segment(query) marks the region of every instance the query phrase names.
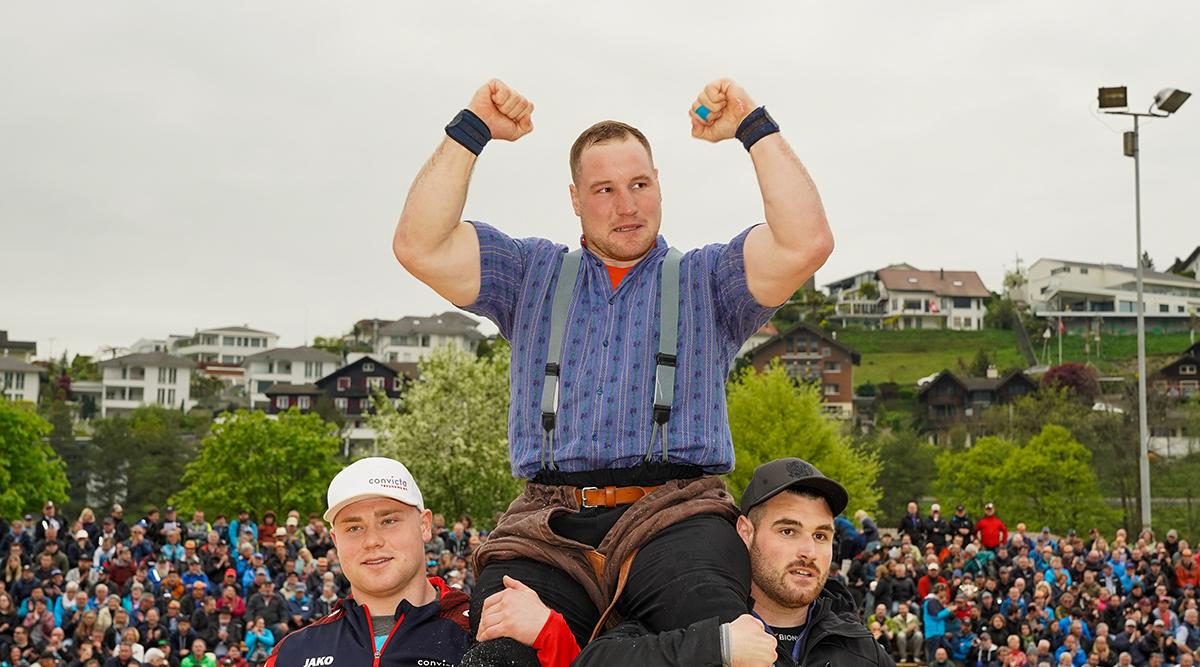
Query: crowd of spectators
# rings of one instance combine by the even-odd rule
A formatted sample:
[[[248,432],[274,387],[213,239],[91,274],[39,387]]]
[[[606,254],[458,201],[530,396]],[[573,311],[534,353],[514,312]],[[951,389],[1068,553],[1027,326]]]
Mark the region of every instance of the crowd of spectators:
[[[990,502],[976,521],[960,506],[948,517],[935,502],[924,514],[912,502],[895,530],[881,530],[867,514],[837,518],[839,559],[843,565],[831,573],[846,583],[859,603],[866,626],[897,661],[932,665],[970,667],[1121,665],[1192,667],[1200,646],[1200,621],[1196,587],[1200,584],[1198,554],[1172,529],[1161,540],[1150,530],[1131,538],[1124,529],[1109,538],[1092,529],[1084,536],[1069,528],[1061,535],[1048,525],[1031,534],[1024,523],[1007,526]]]
[[[945,667],[1065,667],[1129,665],[1191,667],[1200,648],[1200,556],[1172,529],[1160,540],[1149,530],[1131,539],[1122,529],[1109,539],[1093,529],[1083,536],[1070,529],[1060,536],[1049,525],[1032,534],[1021,522],[1009,528],[989,503],[977,520],[959,506],[947,517],[935,502],[924,514],[914,502],[894,530],[882,529],[865,513],[837,518],[838,549],[830,575],[845,582],[858,602],[866,627],[897,661]],[[73,523],[59,516],[53,503],[46,503],[42,514],[0,523],[0,667],[122,667],[141,664],[189,667],[260,665],[281,637],[328,614],[349,590],[327,527],[317,514],[264,512],[257,522],[245,511],[232,519],[218,515],[210,524],[201,511],[185,521],[169,506],[128,524],[119,505],[100,521],[86,508]],[[465,516],[449,525],[439,513],[425,550],[428,574],[470,594],[474,583],[470,555],[485,537]]]
[[[245,510],[232,519],[219,514],[210,524],[203,512],[193,512],[189,521],[177,515],[174,507],[150,511],[137,521],[127,522],[119,504],[100,520],[87,508],[74,521],[58,515],[56,504],[47,501],[41,514],[0,522],[0,667],[121,667],[144,664],[177,667],[249,666],[262,664],[283,635],[328,615],[349,591],[329,530],[318,514],[303,517],[294,510],[281,517],[268,510],[256,521]],[[449,584],[468,590],[474,579],[465,558],[479,541],[466,516],[447,530],[439,514],[439,526],[427,547],[430,575],[444,576]]]

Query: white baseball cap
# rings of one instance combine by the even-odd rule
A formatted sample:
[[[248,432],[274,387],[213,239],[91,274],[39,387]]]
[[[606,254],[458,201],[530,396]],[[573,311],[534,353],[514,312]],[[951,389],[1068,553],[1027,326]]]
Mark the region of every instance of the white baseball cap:
[[[336,475],[329,485],[327,496],[328,508],[323,516],[324,520],[332,524],[335,517],[346,506],[360,500],[377,497],[391,498],[424,511],[423,498],[414,478],[403,464],[393,459],[382,457],[368,457],[354,462]]]

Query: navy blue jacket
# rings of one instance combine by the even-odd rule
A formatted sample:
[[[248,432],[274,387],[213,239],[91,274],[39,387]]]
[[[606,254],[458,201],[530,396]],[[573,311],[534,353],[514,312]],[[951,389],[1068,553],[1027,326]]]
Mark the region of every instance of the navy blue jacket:
[[[396,624],[379,654],[374,651],[375,642],[368,609],[349,598],[340,601],[329,615],[309,626],[288,634],[276,647],[266,663],[266,667],[322,667],[336,665],[360,667],[384,667],[451,666],[459,664],[470,643],[469,618],[469,598],[460,591],[446,587],[436,580],[431,580],[440,593],[438,599],[417,608],[404,599],[394,611]]]

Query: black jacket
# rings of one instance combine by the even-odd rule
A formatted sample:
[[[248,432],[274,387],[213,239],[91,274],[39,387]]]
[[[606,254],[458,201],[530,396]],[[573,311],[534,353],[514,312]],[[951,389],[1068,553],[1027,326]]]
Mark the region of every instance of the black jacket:
[[[722,667],[719,618],[713,617],[693,624],[687,628],[655,634],[636,621],[626,622],[587,645],[573,664],[577,667],[608,665],[634,665],[649,667]],[[874,639],[858,618],[853,600],[845,586],[831,579],[809,611],[809,630],[799,665],[823,667],[856,667],[873,666],[894,667],[894,661]],[[780,648],[776,667],[796,667],[791,655]]]

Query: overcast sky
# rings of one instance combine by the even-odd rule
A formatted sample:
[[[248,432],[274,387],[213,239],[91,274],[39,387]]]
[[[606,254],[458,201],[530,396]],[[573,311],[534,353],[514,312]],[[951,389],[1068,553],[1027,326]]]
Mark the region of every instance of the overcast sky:
[[[38,341],[40,355],[81,352],[213,326],[244,324],[278,333],[284,346],[346,331],[358,318],[438,313],[449,305],[404,272],[391,255],[390,238],[410,181],[440,139],[443,126],[488,77],[501,77],[536,103],[535,131],[515,144],[489,144],[474,174],[465,217],[489,221],[515,236],[540,236],[574,244],[579,228],[568,201],[567,150],[577,133],[596,120],[615,117],[643,128],[653,144],[664,195],[663,234],[681,249],[728,239],[763,216],[751,163],[738,143],[713,145],[691,139],[686,111],[707,80],[730,75],[775,117],[820,187],[838,245],[817,283],[902,261],[926,269],[976,270],[993,290],[1016,258],[1058,257],[1097,262],[1134,262],[1133,163],[1120,152],[1127,119],[1095,114],[1096,87],[1126,84],[1139,111],[1162,86],[1200,92],[1200,2],[1073,2],[514,3],[144,2],[25,3],[7,0],[0,6],[0,325],[13,339]],[[1161,269],[1200,242],[1200,98],[1169,120],[1148,123],[1142,134],[1144,244]]]

